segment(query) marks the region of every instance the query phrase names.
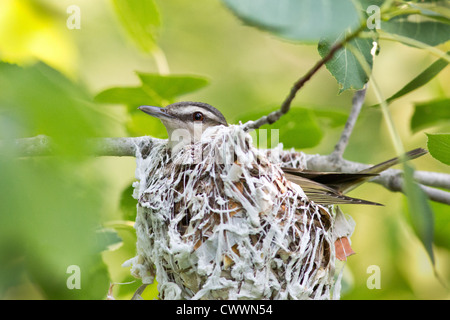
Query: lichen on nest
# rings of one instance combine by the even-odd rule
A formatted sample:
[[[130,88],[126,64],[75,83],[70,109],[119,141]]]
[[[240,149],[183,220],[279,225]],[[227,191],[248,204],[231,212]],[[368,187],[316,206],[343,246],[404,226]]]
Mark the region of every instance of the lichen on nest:
[[[308,200],[299,186],[288,181],[281,170],[282,166],[301,168],[305,166],[303,154],[283,151],[281,146],[271,150],[259,150],[253,146],[251,137],[240,125],[220,126],[207,129],[203,134],[201,142],[186,147],[172,156],[166,147],[166,141],[162,140],[149,147],[144,141],[137,149],[137,163],[134,196],[138,201],[135,227],[137,235],[137,256],[129,261],[132,266],[132,274],[142,279],[143,283],[151,283],[156,277],[160,299],[329,299],[332,294],[335,260],[333,227],[336,212],[330,207],[322,206]]]

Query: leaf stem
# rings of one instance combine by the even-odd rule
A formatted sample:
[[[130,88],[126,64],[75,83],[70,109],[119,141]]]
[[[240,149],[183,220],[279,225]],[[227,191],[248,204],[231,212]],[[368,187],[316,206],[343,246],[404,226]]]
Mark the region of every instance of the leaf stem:
[[[151,52],[156,64],[159,74],[163,75],[167,75],[170,74],[170,70],[167,59],[164,52],[161,48],[157,47],[155,47]]]
[[[398,156],[402,156],[405,152],[404,153],[404,148],[398,133],[395,127],[393,120],[389,111],[388,105],[382,94],[380,89],[375,79],[371,74],[371,69],[360,52],[350,44],[347,44],[347,48],[351,51],[358,61],[366,74],[370,77],[371,86],[373,89],[374,93],[379,101],[382,112],[384,118],[394,146],[396,152]]]

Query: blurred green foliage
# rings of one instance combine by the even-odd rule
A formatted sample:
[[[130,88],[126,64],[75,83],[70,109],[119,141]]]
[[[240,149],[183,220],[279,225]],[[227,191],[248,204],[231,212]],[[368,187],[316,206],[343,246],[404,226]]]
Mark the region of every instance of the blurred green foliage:
[[[421,103],[416,103],[414,113],[411,119],[411,129],[413,132],[417,132],[425,128],[429,128],[441,124],[445,124],[450,117],[450,99],[449,98],[445,99],[439,99],[425,102]]]
[[[107,89],[99,93],[95,97],[95,101],[102,103],[117,104],[127,105],[130,118],[126,125],[128,132],[133,136],[137,136],[149,134],[160,139],[165,136],[160,134],[166,130],[157,118],[152,120],[153,124],[149,129],[147,116],[136,108],[143,105],[164,106],[174,102],[176,98],[183,95],[200,89],[208,85],[208,80],[202,77],[196,76],[164,75],[136,72],[141,82],[141,87],[115,87]]]
[[[135,109],[140,105],[164,105],[182,99],[208,102],[220,109],[231,123],[255,119],[277,108],[294,82],[320,59],[336,40],[360,25],[361,18],[370,15],[363,9],[372,4],[380,5],[383,17],[380,30],[365,30],[365,36],[351,42],[370,67],[374,76],[391,105],[390,110],[407,149],[426,145],[426,133],[440,133],[450,129],[448,55],[436,60],[429,54],[449,51],[449,13],[445,6],[433,1],[408,1],[385,8],[382,0],[340,1],[266,1],[267,7],[252,1],[115,0],[101,1],[79,0],[81,29],[67,29],[69,0],[3,0],[0,4],[0,205],[0,298],[104,299],[112,282],[114,298],[129,299],[140,284],[121,264],[135,255],[136,236],[132,227],[136,212],[136,200],[132,198],[134,159],[88,158],[84,139],[97,136],[150,135],[165,139],[165,130],[161,123]],[[447,283],[450,278],[449,206],[427,202],[411,180],[409,199],[369,184],[351,194],[387,204],[382,208],[343,207],[357,222],[351,245],[359,253],[348,260],[344,277],[343,299],[448,298],[448,294],[434,276],[435,269]],[[266,147],[271,147],[271,129],[279,129],[279,139],[286,148],[294,147],[309,153],[329,153],[338,139],[351,105],[352,89],[361,88],[368,78],[353,51],[343,48],[299,93],[290,112],[274,125],[260,128],[267,131]],[[385,160],[394,154],[378,107],[364,107],[345,155],[347,159],[370,163]],[[23,158],[16,155],[15,139],[39,134],[50,135],[56,144],[53,156]],[[370,290],[366,287],[367,268],[377,264],[382,271],[382,289]],[[415,167],[426,170],[449,172],[448,166],[427,156],[416,160]],[[436,148],[432,153],[437,159],[446,154],[448,135],[434,135],[431,141]],[[80,266],[81,289],[69,289],[67,268],[72,265]],[[385,40],[394,35],[424,42],[420,48]],[[370,53],[372,39],[379,39],[380,52],[373,62]],[[157,298],[155,283],[144,291],[145,299]],[[377,106],[380,102],[369,91],[366,106]],[[301,7],[302,20],[294,13]],[[426,256],[434,257],[434,266]]]
[[[146,52],[150,52],[157,47],[157,37],[161,21],[158,10],[154,1],[126,0],[113,0],[112,3],[122,25],[128,33],[135,41],[139,48]]]
[[[252,135],[254,139],[253,143],[261,148],[274,148],[282,141],[283,147],[287,149],[296,148],[301,149],[314,147],[319,144],[325,134],[323,127],[340,127],[345,124],[347,117],[345,113],[333,110],[294,107],[289,112],[291,117],[283,117],[278,121],[271,125],[265,125],[255,131]],[[244,122],[257,119],[274,111],[279,107],[260,111],[246,112],[238,117],[239,121]]]
[[[0,68],[0,155],[0,278],[0,294],[4,295],[10,286],[19,284],[25,278],[38,284],[39,288],[46,297],[53,299],[98,299],[103,297],[109,282],[106,265],[102,261],[100,253],[109,243],[98,237],[99,219],[102,208],[102,178],[85,170],[86,156],[86,138],[100,135],[107,126],[93,107],[85,90],[70,81],[58,72],[42,63],[24,67],[1,63]],[[19,158],[13,141],[18,138],[34,136],[40,134],[51,136],[56,146],[53,157]],[[82,271],[80,290],[68,290],[66,283],[68,277],[67,268],[76,264]]]

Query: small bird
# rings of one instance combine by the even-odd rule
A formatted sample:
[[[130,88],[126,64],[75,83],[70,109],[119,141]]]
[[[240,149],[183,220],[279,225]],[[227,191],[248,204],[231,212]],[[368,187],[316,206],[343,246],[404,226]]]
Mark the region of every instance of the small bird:
[[[282,167],[286,179],[300,186],[309,199],[321,205],[352,204],[381,205],[375,202],[350,197],[344,194],[378,175],[379,173],[400,162],[400,158],[396,157],[356,173],[330,172],[324,172]],[[198,102],[185,101],[171,104],[163,108],[152,106],[140,106],[138,109],[148,114],[161,120],[166,128],[168,135],[168,146],[173,154],[177,152],[186,145],[195,143],[200,141],[203,132],[207,129],[214,126],[229,126],[226,120],[221,112],[212,106],[206,103]],[[405,153],[405,158],[409,160],[419,157],[428,152],[421,147]]]

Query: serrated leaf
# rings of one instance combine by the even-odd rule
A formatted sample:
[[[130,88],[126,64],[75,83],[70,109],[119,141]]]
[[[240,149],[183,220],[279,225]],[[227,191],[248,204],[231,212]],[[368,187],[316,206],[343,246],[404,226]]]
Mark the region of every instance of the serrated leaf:
[[[415,104],[415,108],[413,116],[412,116],[410,125],[413,132],[416,132],[422,129],[447,122],[450,123],[450,98],[445,99],[441,99],[418,103]]]
[[[116,12],[124,28],[140,49],[146,52],[151,52],[156,46],[157,33],[161,23],[159,13],[153,0],[112,0]]]
[[[434,255],[432,246],[434,237],[434,215],[428,199],[423,191],[413,179],[413,175],[414,171],[412,167],[406,163],[404,165],[404,188],[407,199],[411,222],[413,228],[420,241],[421,241],[425,248],[434,267]]]
[[[445,164],[450,165],[450,133],[440,133],[436,134],[427,134],[428,138],[427,146],[430,153],[432,157],[436,159]]]
[[[306,42],[314,42],[323,37],[331,37],[341,33],[348,28],[352,28],[359,24],[359,18],[358,13],[351,0],[320,0],[322,1],[313,0],[222,0],[233,13],[247,24],[270,32],[284,38]]]
[[[358,90],[362,89],[369,79],[369,75],[367,75],[364,68],[358,60],[354,53],[346,47],[344,47],[336,52],[331,60],[326,63],[327,68],[337,81],[340,88],[339,93],[349,89],[353,89]],[[361,55],[365,60],[368,66],[372,69],[373,62],[373,58],[371,54],[371,50],[373,46],[373,40],[366,38],[355,38],[349,42]],[[322,58],[328,54],[333,45],[342,40],[343,36],[342,35],[333,41],[323,39],[319,42],[318,51]]]

